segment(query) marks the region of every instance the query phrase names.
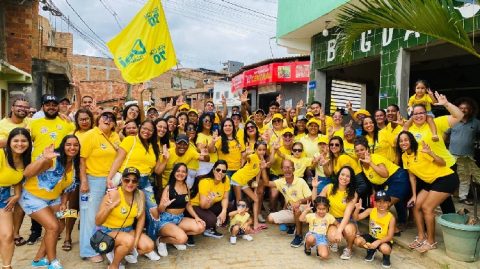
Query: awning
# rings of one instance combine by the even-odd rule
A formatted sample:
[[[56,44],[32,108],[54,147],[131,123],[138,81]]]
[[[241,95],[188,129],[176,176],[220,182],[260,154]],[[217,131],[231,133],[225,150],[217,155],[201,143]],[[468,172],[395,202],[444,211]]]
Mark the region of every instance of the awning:
[[[0,60],[0,80],[2,80],[6,81],[10,83],[32,83],[32,78],[30,74],[14,66],[3,60]]]

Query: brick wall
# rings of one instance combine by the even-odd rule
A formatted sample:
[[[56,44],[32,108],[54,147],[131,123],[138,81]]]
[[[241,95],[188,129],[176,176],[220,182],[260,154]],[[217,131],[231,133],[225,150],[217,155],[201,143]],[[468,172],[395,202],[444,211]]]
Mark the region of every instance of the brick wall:
[[[35,23],[38,18],[38,0],[34,0],[32,1],[26,1],[21,5],[17,4],[16,1],[5,1],[5,31],[6,53],[8,62],[26,72],[31,73],[32,67],[32,53],[33,45],[32,40],[36,23]]]

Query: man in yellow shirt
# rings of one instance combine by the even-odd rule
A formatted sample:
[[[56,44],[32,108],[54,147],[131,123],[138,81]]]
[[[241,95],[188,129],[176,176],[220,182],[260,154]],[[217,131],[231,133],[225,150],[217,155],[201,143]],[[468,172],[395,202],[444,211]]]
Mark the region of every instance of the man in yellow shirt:
[[[7,139],[9,134],[12,129],[19,127],[26,128],[30,120],[31,119],[27,118],[30,106],[28,101],[23,98],[19,98],[14,100],[12,104],[10,114],[9,112],[9,117],[5,117],[4,119],[0,120],[0,149],[6,146]]]
[[[299,247],[303,244],[302,229],[302,223],[299,218],[303,210],[304,205],[311,199],[312,194],[310,189],[306,182],[301,178],[294,177],[294,163],[290,160],[282,160],[282,169],[284,177],[274,181],[270,181],[267,185],[271,188],[275,188],[280,192],[281,192],[285,199],[287,209],[281,210],[277,212],[271,213],[268,216],[268,222],[277,224],[290,223],[295,223],[295,236],[291,244],[292,247]]]

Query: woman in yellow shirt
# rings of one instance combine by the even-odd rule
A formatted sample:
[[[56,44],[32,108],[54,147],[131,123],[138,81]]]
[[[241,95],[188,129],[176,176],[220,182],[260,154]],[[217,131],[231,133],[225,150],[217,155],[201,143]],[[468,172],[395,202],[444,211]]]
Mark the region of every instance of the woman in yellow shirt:
[[[67,135],[62,140],[59,147],[54,151],[54,146],[53,144],[46,148],[41,156],[26,167],[24,171],[25,182],[23,191],[19,203],[25,213],[42,225],[45,230],[43,241],[34,258],[32,264],[33,267],[48,266],[54,268],[62,268],[56,254],[56,246],[58,237],[64,227],[63,221],[59,221],[62,213],[66,208],[68,193],[75,189],[75,178],[79,175],[80,158],[79,154],[80,148],[80,144],[77,137],[73,135]]]
[[[212,168],[214,163],[218,160],[217,150],[215,146],[215,142],[213,142],[213,116],[209,113],[203,113],[199,119],[199,122],[197,128],[197,137],[195,143],[198,148],[203,148],[208,147],[209,155],[210,158],[208,162],[200,161],[199,164],[198,174],[201,175],[207,174]]]
[[[23,179],[23,172],[25,167],[30,164],[31,159],[32,143],[30,135],[27,129],[17,127],[10,132],[4,149],[0,150],[0,245],[4,246],[0,250],[3,263],[3,268],[10,268],[15,246],[14,241],[21,240],[13,237],[13,210],[20,197],[22,190],[21,180]],[[14,187],[14,195],[11,197],[11,188]]]
[[[343,119],[342,111],[338,110],[334,112],[332,116],[333,122],[333,126],[328,130],[328,134],[329,138],[330,138],[334,136],[338,136],[342,138],[343,140],[344,136],[344,132]]]
[[[386,158],[391,158],[393,149],[393,145],[391,145],[388,141],[387,133],[381,132],[377,125],[375,120],[370,116],[368,116],[362,119],[362,136],[366,138],[368,142],[370,148],[370,152],[373,153],[378,154]]]
[[[121,260],[128,255],[129,261],[136,261],[138,254],[144,254],[152,260],[158,260],[161,258],[153,252],[154,246],[154,242],[147,236],[142,233],[145,222],[145,196],[137,187],[139,183],[140,174],[139,170],[133,167],[126,167],[122,174],[122,182],[120,187],[109,190],[103,198],[95,218],[95,223],[98,229],[115,239],[114,251],[105,254],[110,263],[110,268],[119,268]],[[135,228],[133,225],[135,220],[137,220]]]
[[[330,139],[329,144],[329,160],[325,160],[324,158],[320,158],[319,163],[323,164],[324,172],[327,177],[333,177],[337,176],[340,171],[340,168],[344,166],[350,166],[355,173],[354,177],[355,181],[356,191],[360,198],[367,194],[368,186],[364,175],[362,170],[357,161],[348,155],[344,152],[343,143],[343,139],[337,136],[335,136]]]
[[[215,143],[216,148],[218,153],[218,160],[225,160],[229,165],[229,171],[228,169],[227,174],[230,178],[234,172],[241,168],[243,163],[245,152],[245,146],[237,139],[236,135],[236,131],[233,120],[227,117],[222,123],[220,134],[220,138]]]
[[[354,149],[354,140],[356,136],[355,135],[355,130],[350,123],[344,127],[344,136],[343,140],[344,148],[344,152],[351,157],[355,159],[356,159],[356,155]]]
[[[410,192],[410,185],[407,171],[397,165],[383,156],[374,153],[370,153],[370,149],[368,145],[368,141],[363,137],[358,137],[355,141],[355,151],[361,167],[366,177],[372,185],[374,190],[376,191],[384,190],[391,198],[391,205],[395,205],[399,224],[406,225],[407,217],[406,203]],[[397,227],[395,233],[400,232]]]
[[[408,246],[420,252],[424,252],[436,248],[435,233],[435,209],[453,193],[459,187],[459,180],[457,174],[446,165],[446,161],[434,153],[426,143],[422,141],[422,148],[419,150],[419,145],[412,133],[405,131],[401,131],[397,143],[397,151],[401,156],[403,167],[408,170],[412,192],[412,197],[407,204],[414,207],[414,215],[418,233],[418,237]],[[426,236],[425,238],[425,227],[426,225]]]
[[[243,137],[243,141],[239,141],[243,143],[244,143],[245,146],[247,150],[253,151],[255,146],[256,142],[260,140],[260,134],[256,125],[253,121],[247,121],[245,124],[245,128],[241,131],[244,132]]]
[[[190,193],[193,198],[188,202],[192,205],[195,212],[205,223],[206,230],[205,230],[204,235],[209,237],[220,238],[224,235],[215,230],[218,223],[220,225],[228,221],[228,212],[232,211],[231,205],[229,203],[230,180],[226,173],[228,168],[227,162],[224,160],[218,160],[214,165],[212,169],[208,174],[198,177],[193,185]]]
[[[80,256],[88,259],[93,262],[99,262],[103,261],[102,256],[95,252],[90,245],[90,239],[93,234],[95,226],[95,215],[107,188],[107,178],[121,140],[115,131],[116,119],[114,115],[111,111],[105,110],[97,119],[97,126],[85,133],[80,141],[82,146],[80,153],[81,160],[80,169],[80,221],[81,221],[79,241],[80,241]]]
[[[332,248],[337,249],[343,237],[347,240],[347,245],[340,258],[346,260],[350,259],[352,254],[352,249],[357,230],[356,225],[352,220],[352,215],[358,196],[355,190],[356,189],[354,177],[355,172],[353,170],[350,166],[344,166],[339,169],[338,175],[333,182],[324,187],[319,196],[326,197],[329,201],[330,205],[330,209],[329,213],[333,215],[340,224],[337,226],[330,226],[327,232],[327,237],[333,244]],[[317,178],[312,179],[312,199],[314,202],[318,194],[317,189],[319,182]]]
[[[305,116],[301,115],[299,115],[295,123],[294,131],[295,141],[298,141],[306,135],[307,129],[306,125],[308,121],[308,120]]]

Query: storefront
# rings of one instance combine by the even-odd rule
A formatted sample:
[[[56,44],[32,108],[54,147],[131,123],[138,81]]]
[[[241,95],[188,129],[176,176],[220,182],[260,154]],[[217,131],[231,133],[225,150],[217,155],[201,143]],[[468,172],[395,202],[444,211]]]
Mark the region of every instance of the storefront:
[[[397,104],[404,110],[407,104],[408,98],[414,91],[414,83],[419,79],[424,79],[430,82],[431,88],[447,95],[453,102],[457,97],[468,96],[480,101],[480,77],[477,72],[480,68],[480,59],[477,58],[454,46],[428,36],[415,32],[390,28],[370,30],[361,34],[353,47],[353,58],[351,62],[346,63],[336,51],[337,43],[336,38],[335,19],[343,5],[359,1],[333,1],[329,9],[323,9],[321,13],[313,14],[307,11],[312,9],[312,5],[319,4],[312,1],[307,1],[293,10],[291,1],[280,1],[277,23],[277,43],[286,47],[291,50],[306,51],[311,54],[312,68],[310,77],[316,87],[312,90],[311,95],[315,99],[325,103],[327,108],[331,100],[332,82],[337,80],[346,81],[363,85],[362,102],[367,109],[373,110],[379,107],[384,108],[390,104]],[[464,28],[471,34],[480,31],[480,13],[475,16],[463,19]],[[303,21],[290,23],[288,19],[301,14],[307,12]],[[477,36],[474,40],[476,48],[480,48]]]
[[[280,93],[283,98],[283,102],[282,106],[287,107],[294,107],[297,102],[301,99],[305,101],[307,96],[307,86],[310,75],[310,65],[309,56],[301,56],[299,57],[293,57],[278,59],[272,59],[264,61],[244,67],[238,72],[232,76],[232,86],[231,90],[233,94],[238,94],[239,91],[248,90],[251,102],[252,110],[261,108],[267,111],[269,103],[275,100]]]

